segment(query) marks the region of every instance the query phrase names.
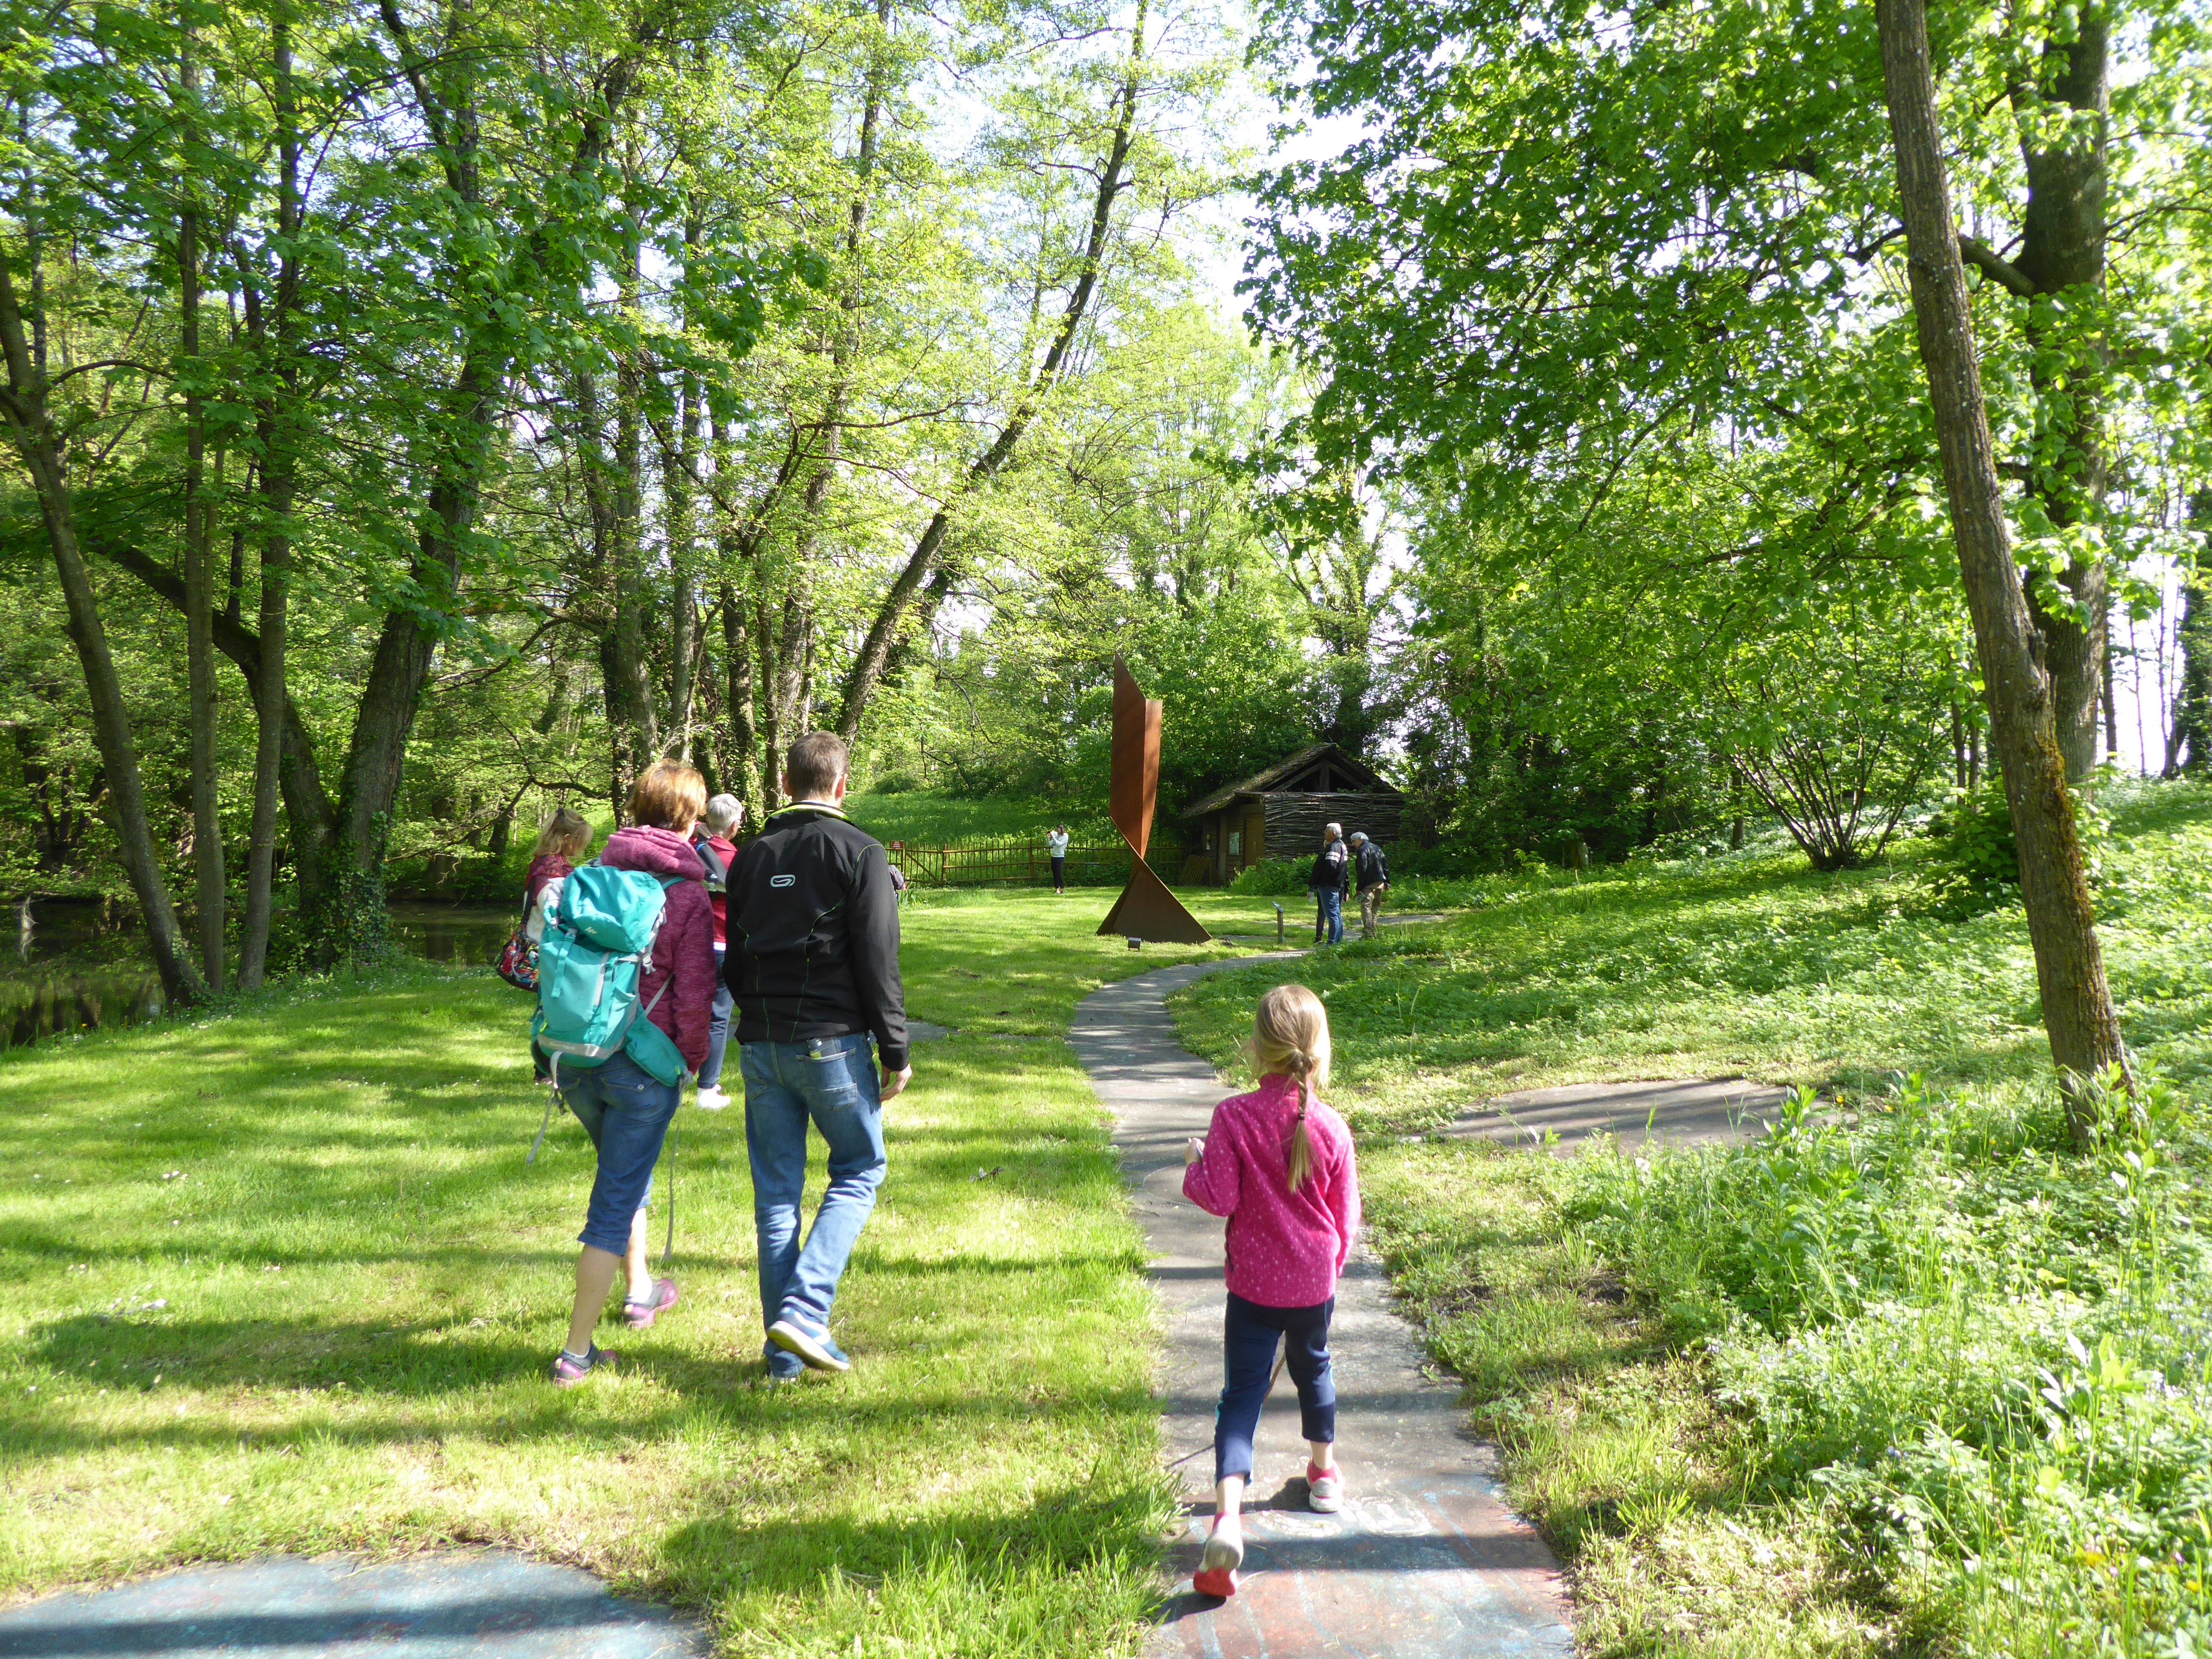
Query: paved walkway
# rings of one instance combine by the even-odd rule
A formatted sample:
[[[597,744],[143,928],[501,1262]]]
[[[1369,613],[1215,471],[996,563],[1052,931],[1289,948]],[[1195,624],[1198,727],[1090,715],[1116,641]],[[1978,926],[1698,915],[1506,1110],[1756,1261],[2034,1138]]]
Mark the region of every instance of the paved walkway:
[[[1247,1560],[1241,1594],[1224,1603],[1194,1595],[1189,1583],[1211,1512],[1212,1410],[1221,1386],[1222,1224],[1180,1196],[1184,1139],[1204,1130],[1224,1090],[1211,1066],[1180,1047],[1165,1011],[1165,995],[1203,974],[1296,955],[1169,967],[1105,987],[1079,1005],[1070,1039],[1117,1122],[1115,1139],[1152,1252],[1152,1274],[1168,1318],[1167,1340],[1158,1374],[1169,1458],[1183,1474],[1184,1528],[1170,1555],[1180,1582],[1149,1653],[1223,1659],[1568,1659],[1573,1648],[1558,1564],[1530,1528],[1509,1510],[1492,1475],[1492,1449],[1465,1433],[1455,1383],[1430,1376],[1416,1334],[1390,1308],[1382,1267],[1362,1246],[1340,1284],[1333,1339],[1347,1501],[1339,1516],[1307,1511],[1294,1389],[1280,1381],[1263,1417],[1246,1510]]]
[[[1597,1132],[1611,1133],[1624,1146],[1637,1147],[1650,1140],[1683,1145],[1709,1144],[1756,1133],[1761,1116],[1771,1117],[1788,1097],[1784,1089],[1732,1079],[1572,1085],[1503,1095],[1464,1115],[1443,1132],[1452,1138],[1483,1138],[1515,1145],[1539,1144],[1547,1132],[1558,1137],[1557,1150],[1564,1153]]]
[[[601,1582],[580,1570],[532,1561],[505,1551],[443,1553],[372,1564],[345,1557],[280,1557],[158,1575],[100,1591],[54,1595],[0,1613],[0,1656],[161,1656],[161,1659],[310,1659],[372,1650],[382,1659],[692,1659],[710,1650],[704,1630],[659,1607],[614,1597]]]

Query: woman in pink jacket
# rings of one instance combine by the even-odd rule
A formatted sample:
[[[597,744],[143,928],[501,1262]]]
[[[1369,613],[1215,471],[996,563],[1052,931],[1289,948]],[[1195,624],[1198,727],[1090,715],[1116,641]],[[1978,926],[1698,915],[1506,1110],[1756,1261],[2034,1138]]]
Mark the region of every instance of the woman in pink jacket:
[[[550,1369],[555,1384],[570,1387],[617,1357],[593,1343],[592,1334],[618,1274],[625,1278],[624,1321],[632,1329],[649,1327],[678,1299],[674,1281],[650,1275],[646,1255],[647,1206],[655,1164],[683,1084],[663,1084],[619,1051],[597,1066],[561,1071],[562,1099],[583,1125],[596,1150],[597,1169],[583,1231],[569,1335]],[[650,960],[641,974],[636,993],[641,1009],[672,1042],[692,1072],[706,1059],[715,985],[714,920],[702,862],[688,839],[707,799],[702,776],[690,765],[662,760],[641,775],[629,799],[630,825],[612,834],[599,853],[599,864],[672,879]]]
[[[1279,1343],[1299,1397],[1303,1433],[1310,1446],[1309,1503],[1316,1512],[1335,1512],[1342,1504],[1342,1482],[1334,1455],[1335,1396],[1328,1340],[1336,1286],[1360,1220],[1353,1144],[1342,1119],[1315,1095],[1328,1080],[1331,1050],[1325,1007],[1307,987],[1284,984],[1267,992],[1259,1005],[1249,1050],[1261,1087],[1217,1105],[1207,1136],[1188,1142],[1183,1192],[1204,1210],[1226,1218],[1225,1384],[1218,1409],[1216,1438],[1217,1516],[1193,1583],[1201,1595],[1234,1595],[1243,1553],[1239,1514],[1242,1493],[1253,1472],[1253,1441]]]

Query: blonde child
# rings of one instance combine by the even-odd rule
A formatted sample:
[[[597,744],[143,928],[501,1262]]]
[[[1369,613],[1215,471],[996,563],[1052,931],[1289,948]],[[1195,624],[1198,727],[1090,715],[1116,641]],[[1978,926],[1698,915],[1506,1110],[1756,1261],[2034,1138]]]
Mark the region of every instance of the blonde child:
[[[526,874],[523,900],[523,933],[530,946],[531,979],[535,980],[536,946],[542,944],[546,921],[557,905],[562,884],[590,846],[593,834],[592,825],[581,814],[562,805],[544,825]],[[533,1040],[532,1048],[535,1080],[539,1085],[550,1083],[550,1059]]]
[[[1315,1095],[1328,1080],[1331,1048],[1325,1007],[1302,985],[1282,985],[1261,999],[1248,1051],[1261,1086],[1216,1106],[1207,1137],[1190,1139],[1186,1152],[1185,1194],[1208,1212],[1226,1217],[1225,1385],[1218,1405],[1215,1440],[1217,1513],[1194,1584],[1202,1595],[1233,1595],[1242,1560],[1240,1499],[1253,1471],[1253,1443],[1279,1343],[1297,1390],[1310,1460],[1306,1474],[1310,1507],[1325,1514],[1341,1508],[1342,1480],[1334,1454],[1335,1396],[1328,1340],[1336,1286],[1360,1219],[1353,1143],[1341,1118]]]

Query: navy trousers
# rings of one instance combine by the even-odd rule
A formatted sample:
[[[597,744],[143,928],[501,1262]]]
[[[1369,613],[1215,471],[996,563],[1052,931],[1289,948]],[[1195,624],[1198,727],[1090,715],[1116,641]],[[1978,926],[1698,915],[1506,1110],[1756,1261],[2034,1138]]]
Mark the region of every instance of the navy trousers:
[[[1232,1475],[1250,1479],[1253,1470],[1253,1443],[1279,1342],[1286,1348],[1286,1365],[1298,1393],[1303,1437],[1310,1442],[1334,1443],[1335,1437],[1335,1395],[1328,1340],[1334,1299],[1304,1308],[1273,1308],[1253,1303],[1231,1292],[1228,1295],[1224,1326],[1225,1384],[1218,1409],[1215,1443],[1217,1481]]]

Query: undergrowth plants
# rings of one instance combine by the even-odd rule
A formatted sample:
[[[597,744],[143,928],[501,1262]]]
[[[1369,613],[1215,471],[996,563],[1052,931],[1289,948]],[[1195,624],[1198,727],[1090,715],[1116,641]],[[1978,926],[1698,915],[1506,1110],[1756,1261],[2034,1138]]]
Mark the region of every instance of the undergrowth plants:
[[[1875,1566],[1915,1626],[1942,1645],[1978,1655],[2212,1652],[2212,1361],[2207,1361],[2212,1265],[2202,1184],[2207,1164],[2202,1117],[2161,1080],[2111,1095],[2094,1147],[2078,1154],[2048,1093],[2016,1087],[1943,1094],[1911,1078],[1845,1122],[1801,1091],[1757,1139],[1722,1151],[1637,1153],[1599,1146],[1547,1172],[1556,1214],[1610,1263],[1667,1346],[1698,1352],[1729,1439],[1731,1485],[1815,1516],[1838,1553]]]

